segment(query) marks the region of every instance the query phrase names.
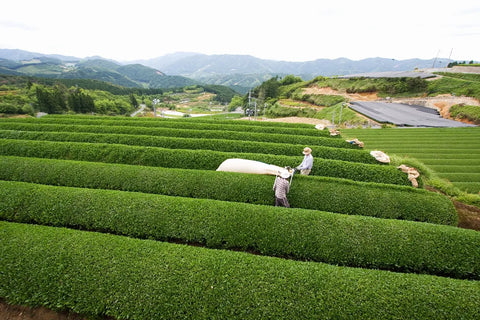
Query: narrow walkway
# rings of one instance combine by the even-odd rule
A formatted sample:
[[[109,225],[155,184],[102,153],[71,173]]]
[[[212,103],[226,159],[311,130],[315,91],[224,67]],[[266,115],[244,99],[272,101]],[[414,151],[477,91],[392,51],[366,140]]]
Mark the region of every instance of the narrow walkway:
[[[135,112],[130,115],[132,117],[134,117],[139,113],[143,112],[146,107],[146,105],[145,104],[141,104],[140,107],[141,108],[135,111]]]

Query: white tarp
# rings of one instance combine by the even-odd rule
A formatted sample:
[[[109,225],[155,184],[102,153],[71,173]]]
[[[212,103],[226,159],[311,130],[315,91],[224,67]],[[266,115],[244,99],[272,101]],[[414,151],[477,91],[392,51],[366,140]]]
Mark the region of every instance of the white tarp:
[[[277,175],[285,169],[281,167],[274,165],[267,164],[262,162],[252,160],[240,159],[227,159],[218,167],[216,171],[222,171],[235,172],[256,174],[260,174]]]
[[[378,161],[384,163],[390,163],[390,158],[388,155],[381,151],[375,150],[376,151],[371,151],[370,154],[371,155]]]

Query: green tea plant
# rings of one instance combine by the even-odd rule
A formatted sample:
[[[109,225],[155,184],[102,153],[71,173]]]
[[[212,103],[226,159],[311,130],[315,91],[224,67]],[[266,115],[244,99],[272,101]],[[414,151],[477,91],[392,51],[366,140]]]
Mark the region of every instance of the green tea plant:
[[[171,149],[152,147],[143,147],[111,144],[43,141],[2,139],[0,143],[0,155],[4,155],[86,161],[127,164],[188,169],[216,170],[223,161],[232,158],[238,158],[258,161],[283,167],[287,166],[294,167],[301,163],[303,156],[285,156],[254,153],[241,153],[204,150]],[[392,166],[357,163],[338,160],[316,159],[315,166],[312,170],[311,175],[338,177],[359,181],[366,181],[393,184],[410,185],[407,175]]]
[[[119,190],[150,193],[197,198],[202,198],[267,205],[272,205],[274,199],[272,191],[274,176],[198,170],[170,169],[112,164],[15,157],[0,157],[0,179],[76,187]],[[337,178],[295,176],[289,196],[289,202],[294,207],[327,211],[353,215],[365,215],[393,219],[400,219],[452,225],[457,225],[457,216],[454,207],[446,197],[420,189],[402,186],[357,182]]]
[[[228,251],[209,249],[60,228],[0,222],[0,233],[2,241],[0,248],[0,295],[11,303],[47,306],[57,310],[68,309],[91,316],[109,316],[121,319],[137,319],[208,318],[248,319],[273,318],[303,319],[324,318],[345,318],[356,317],[372,319],[396,318],[421,319],[454,318],[474,319],[478,317],[478,302],[480,298],[480,282],[461,280],[427,275],[403,274],[383,271],[341,267],[311,262],[301,262]]]

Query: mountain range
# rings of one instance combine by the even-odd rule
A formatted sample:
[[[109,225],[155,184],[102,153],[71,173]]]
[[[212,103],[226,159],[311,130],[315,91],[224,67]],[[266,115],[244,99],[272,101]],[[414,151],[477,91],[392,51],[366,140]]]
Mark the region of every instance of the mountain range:
[[[105,81],[128,87],[168,88],[186,86],[200,83],[226,85],[242,93],[277,75],[281,77],[290,74],[301,77],[304,81],[319,76],[338,76],[370,72],[399,71],[408,71],[436,67],[446,67],[450,61],[446,59],[433,59],[425,60],[419,59],[399,60],[376,57],[356,61],[345,58],[331,59],[321,59],[303,62],[295,62],[266,60],[247,55],[210,55],[195,53],[181,52],[165,55],[157,58],[124,62],[120,62],[99,57],[80,58],[58,55],[50,55],[14,49],[0,49],[0,73],[9,74],[56,78],[85,78]]]
[[[308,78],[312,78],[320,75],[325,76],[345,75],[357,73],[392,71],[412,71],[416,68],[421,69],[428,68],[432,68],[434,61],[437,67],[446,67],[448,63],[448,59],[433,59],[425,60],[417,59],[399,60],[383,58],[370,58],[356,61],[345,58],[329,59],[318,59],[313,61],[299,62],[294,62],[270,60],[266,60],[247,55],[209,55],[194,53],[183,53],[181,52],[147,60],[138,60],[133,62],[159,69],[168,74],[182,75],[196,79],[212,75],[251,74],[292,74],[298,76],[304,75]]]
[[[98,57],[92,57],[84,59],[69,56],[53,55],[48,55],[20,50],[4,49],[0,49],[0,73],[11,75],[24,75],[37,77],[71,79],[91,79],[108,82],[125,87],[158,88],[165,88],[182,87],[199,83],[194,80],[185,77],[173,75],[168,76],[162,72],[153,68],[139,64],[122,64],[118,62]]]

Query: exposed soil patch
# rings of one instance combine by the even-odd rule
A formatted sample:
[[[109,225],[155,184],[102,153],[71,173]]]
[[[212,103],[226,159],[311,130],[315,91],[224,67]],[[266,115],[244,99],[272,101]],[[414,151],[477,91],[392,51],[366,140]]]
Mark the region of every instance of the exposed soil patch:
[[[456,209],[458,216],[459,221],[458,223],[458,227],[462,228],[475,230],[480,231],[480,208],[460,202],[453,200],[453,203]],[[434,192],[443,193],[435,188],[429,186],[425,186],[425,189]]]
[[[461,228],[471,229],[475,230],[480,231],[480,208],[462,203],[454,200],[454,204],[458,214],[459,218],[459,222],[458,226]]]
[[[33,308],[17,305],[13,305],[7,304],[4,300],[0,300],[0,319],[3,320],[86,320],[87,318],[74,313],[62,312],[57,312],[43,307],[39,307]],[[109,318],[104,318],[106,320]],[[112,318],[109,319],[113,320]]]
[[[0,114],[0,118],[10,118],[14,119],[15,118],[31,118],[31,116],[29,115],[16,115],[4,114]]]

